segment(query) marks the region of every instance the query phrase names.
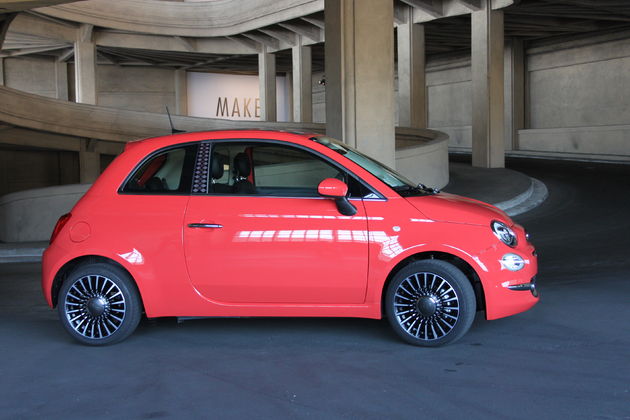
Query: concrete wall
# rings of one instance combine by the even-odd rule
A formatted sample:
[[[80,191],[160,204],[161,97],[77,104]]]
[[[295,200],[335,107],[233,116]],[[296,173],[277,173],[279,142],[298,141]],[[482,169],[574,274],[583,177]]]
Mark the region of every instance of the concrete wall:
[[[174,113],[175,105],[175,79],[173,70],[147,67],[124,67],[112,65],[98,65],[97,70],[97,105],[132,110],[161,113],[165,113],[165,105]]]
[[[472,98],[471,94],[472,78],[470,63],[470,57],[465,56],[449,59],[435,60],[427,59],[426,75],[428,110],[428,127],[441,131],[449,135],[449,147],[470,150],[472,145]]]
[[[527,76],[528,114],[529,124],[527,129],[519,131],[519,151],[526,153],[583,159],[597,159],[630,161],[630,31],[546,45],[535,46],[527,50]]]
[[[43,96],[55,98],[56,94],[55,62],[51,59],[44,59],[25,57],[17,57],[15,58],[6,58],[3,60],[4,68],[4,84],[8,87]]]
[[[535,45],[526,50],[525,120],[527,126],[519,131],[514,147],[509,136],[507,122],[511,121],[509,113],[509,86],[506,85],[506,152],[518,155],[550,156],[578,159],[613,160],[630,161],[630,31],[543,45]],[[455,151],[471,151],[471,84],[470,57],[463,56],[458,58],[442,59],[428,59],[427,64],[428,118],[430,128],[445,132],[450,136],[449,147]],[[506,83],[511,79],[506,76]]]
[[[97,69],[97,104],[104,106],[130,110],[164,113],[166,104],[173,111],[175,107],[175,81],[174,70],[148,67],[123,67],[114,65],[98,64]],[[4,84],[8,87],[39,95],[53,98],[57,98],[57,84],[55,70],[55,63],[53,59],[22,57],[4,58]],[[67,85],[70,101],[75,97],[74,78],[74,65],[68,63]]]
[[[18,150],[12,150],[7,146],[1,146],[0,151],[0,197],[9,193],[28,189],[45,187],[54,185],[74,183],[79,182],[79,157],[77,152],[42,150],[22,148]],[[3,135],[0,131],[0,143]]]

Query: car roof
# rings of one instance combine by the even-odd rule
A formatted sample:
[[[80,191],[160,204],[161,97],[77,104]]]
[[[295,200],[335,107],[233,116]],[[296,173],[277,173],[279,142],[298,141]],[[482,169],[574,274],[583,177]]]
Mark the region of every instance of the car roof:
[[[228,130],[211,130],[179,133],[131,141],[126,144],[125,150],[139,146],[148,149],[160,148],[165,146],[197,141],[208,140],[225,140],[264,139],[303,141],[323,134],[304,131],[288,130],[252,129],[230,129]]]

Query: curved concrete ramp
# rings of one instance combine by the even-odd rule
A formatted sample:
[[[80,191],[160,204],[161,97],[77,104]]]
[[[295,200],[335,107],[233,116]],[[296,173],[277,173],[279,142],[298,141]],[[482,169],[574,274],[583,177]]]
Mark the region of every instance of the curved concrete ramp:
[[[226,0],[199,2],[187,2],[140,0],[93,0],[74,4],[41,8],[36,11],[53,17],[107,28],[160,35],[203,37],[230,36],[304,16],[324,10],[324,0],[277,0],[271,2],[267,0]]]
[[[44,97],[5,87],[0,87],[0,121],[20,127],[79,137],[124,142],[134,139],[170,134],[170,127],[166,111],[162,114],[127,110],[82,104]],[[290,129],[317,132],[325,131],[324,124],[308,123],[246,121],[238,121],[178,116],[173,116],[174,125],[179,129],[189,131],[197,131],[223,129],[261,128],[270,129]]]

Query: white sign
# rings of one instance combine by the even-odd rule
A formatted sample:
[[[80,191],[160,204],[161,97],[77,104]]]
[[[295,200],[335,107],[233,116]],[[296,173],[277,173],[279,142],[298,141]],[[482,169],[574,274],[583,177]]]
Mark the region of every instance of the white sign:
[[[234,120],[260,120],[260,105],[258,76],[237,75],[212,73],[187,72],[188,115],[200,117],[229,119]],[[276,82],[277,110],[277,121],[288,121],[289,111],[287,106],[288,100],[287,77],[277,77]]]

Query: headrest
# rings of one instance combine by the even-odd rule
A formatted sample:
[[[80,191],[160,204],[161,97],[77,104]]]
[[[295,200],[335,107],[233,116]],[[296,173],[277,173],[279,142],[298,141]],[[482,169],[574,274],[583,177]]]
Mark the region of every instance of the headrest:
[[[224,160],[222,156],[217,155],[213,155],[211,164],[212,178],[216,180],[216,179],[220,179],[223,176],[224,172]]]
[[[251,168],[249,158],[246,154],[241,152],[236,155],[234,159],[234,164],[235,170],[237,175],[243,177],[248,177],[251,172]]]

